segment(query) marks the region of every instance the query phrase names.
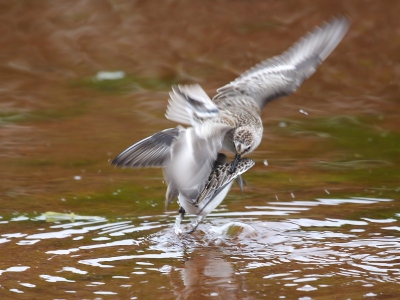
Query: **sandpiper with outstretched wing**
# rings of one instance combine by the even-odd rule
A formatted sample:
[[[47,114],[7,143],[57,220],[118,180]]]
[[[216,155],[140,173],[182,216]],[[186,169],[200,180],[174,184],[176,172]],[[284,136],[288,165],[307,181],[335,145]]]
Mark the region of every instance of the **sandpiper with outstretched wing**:
[[[180,126],[157,133],[129,147],[111,162],[117,166],[134,167],[164,167],[164,175],[168,184],[167,203],[174,197],[178,197],[182,211],[191,208],[187,203],[195,203],[207,185],[208,179],[216,170],[217,155],[224,149],[235,154],[233,162],[229,166],[233,179],[243,174],[237,171],[238,166],[244,164],[242,157],[256,149],[262,140],[263,126],[260,116],[262,109],[271,101],[294,92],[303,82],[315,72],[317,68],[337,46],[348,30],[349,22],[344,16],[333,19],[312,31],[302,38],[283,54],[268,59],[245,72],[235,80],[217,90],[217,94],[211,99],[198,84],[173,86],[165,118],[190,127],[184,128]],[[218,204],[224,199],[215,195],[208,198]],[[229,189],[224,188],[224,197]],[[200,216],[199,211],[192,212]]]

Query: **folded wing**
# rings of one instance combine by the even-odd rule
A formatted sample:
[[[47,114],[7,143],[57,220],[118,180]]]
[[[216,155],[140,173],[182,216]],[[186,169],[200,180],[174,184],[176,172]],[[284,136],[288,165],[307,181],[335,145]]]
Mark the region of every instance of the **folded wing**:
[[[254,166],[255,162],[249,158],[243,158],[238,162],[234,173],[231,173],[231,166],[233,162],[220,165],[214,168],[211,173],[204,187],[197,197],[196,202],[197,205],[203,202],[206,202],[202,208],[203,211],[207,207],[208,203],[212,201],[221,192],[236,178]],[[200,210],[199,214],[202,212]]]

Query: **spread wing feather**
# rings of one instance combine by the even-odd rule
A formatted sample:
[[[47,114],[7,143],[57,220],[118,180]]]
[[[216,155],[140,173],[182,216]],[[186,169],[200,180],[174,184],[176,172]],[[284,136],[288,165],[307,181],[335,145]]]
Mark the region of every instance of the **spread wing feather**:
[[[219,114],[219,110],[215,103],[211,100],[204,90],[197,83],[192,85],[185,85],[173,86],[170,94],[170,98],[166,113],[166,118],[181,124],[196,126],[197,124],[194,118],[198,119],[199,118],[203,119],[217,116]]]
[[[170,161],[170,153],[172,144],[177,138],[182,130],[181,128],[169,128],[157,133],[138,142],[129,147],[116,157],[115,159],[110,163],[120,167],[164,167]]]
[[[253,67],[232,82],[218,89],[218,93],[213,99],[222,99],[226,97],[232,97],[244,95],[252,97],[258,104],[261,110],[269,102],[280,97],[293,93],[301,84],[306,79],[314,73],[317,67],[324,61],[340,42],[348,30],[349,22],[345,17],[332,18],[333,19],[312,31],[302,38],[288,50],[282,54],[271,58]]]

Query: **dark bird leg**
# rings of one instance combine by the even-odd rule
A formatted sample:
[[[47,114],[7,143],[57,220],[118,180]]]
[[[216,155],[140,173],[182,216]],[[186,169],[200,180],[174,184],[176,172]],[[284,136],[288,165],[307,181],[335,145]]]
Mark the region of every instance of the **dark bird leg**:
[[[178,213],[179,211],[179,215],[176,217],[175,226],[175,232],[178,236],[179,235],[183,232],[182,231],[180,228],[181,221],[182,221],[184,217],[186,212],[183,207],[180,207]]]

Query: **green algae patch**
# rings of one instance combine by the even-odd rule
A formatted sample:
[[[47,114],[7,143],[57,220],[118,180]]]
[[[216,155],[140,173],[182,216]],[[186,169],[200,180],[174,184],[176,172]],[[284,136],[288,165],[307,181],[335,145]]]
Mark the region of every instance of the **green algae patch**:
[[[313,132],[327,140],[329,144],[342,151],[344,157],[359,158],[363,158],[373,160],[381,160],[396,163],[400,163],[400,132],[393,132],[387,131],[379,127],[380,119],[371,117],[336,116],[336,117],[311,119],[303,122],[297,123],[293,126],[288,126],[287,130],[293,134],[297,132]]]
[[[66,197],[66,204],[69,210],[92,215],[100,215],[108,218],[123,217],[135,217],[148,214],[149,215],[160,214],[164,213],[164,205],[165,185],[157,184],[146,186],[139,182],[135,183],[128,183],[115,185],[112,189],[96,192],[82,194],[71,197]]]
[[[93,166],[100,163],[103,163],[102,159],[101,161],[92,159],[83,158],[81,159],[75,159],[71,161],[66,162],[63,164],[67,167],[70,167],[75,168]]]
[[[282,134],[295,140],[294,143],[309,142],[310,152],[304,156],[312,159],[312,167],[316,170],[308,176],[317,176],[322,179],[339,182],[358,182],[370,187],[379,186],[383,183],[396,187],[400,181],[400,174],[398,170],[400,163],[400,132],[396,132],[385,130],[380,127],[381,119],[374,117],[335,116],[337,117],[320,118],[291,122],[285,122],[285,127],[276,129]],[[308,137],[312,136],[311,143]]]
[[[50,109],[42,109],[34,110],[19,112],[9,112],[0,114],[0,126],[11,124],[15,124],[33,122],[43,122],[58,121],[66,119],[72,118],[83,115],[87,112],[87,107],[88,101],[83,100],[70,106]]]
[[[364,218],[371,219],[373,223],[374,221],[379,224],[385,223],[388,227],[395,225],[396,221],[400,221],[400,215],[395,203],[387,202],[389,203],[385,203],[385,207],[381,207],[369,210],[365,209],[366,210],[359,210],[348,215],[347,218],[356,219],[362,219]]]
[[[28,158],[24,157],[13,161],[14,164],[23,166],[32,167],[43,167],[52,166],[56,165],[56,162],[53,160],[45,158]]]
[[[22,121],[26,118],[24,113],[18,112],[7,112],[3,113],[0,113],[0,126],[5,125],[12,123],[16,123]]]
[[[105,221],[106,219],[101,217],[93,216],[85,216],[76,214],[72,212],[70,213],[64,213],[48,211],[34,218],[34,220],[39,220],[49,222],[53,222],[68,221],[72,222],[79,221]]]

